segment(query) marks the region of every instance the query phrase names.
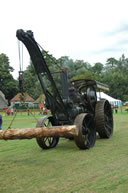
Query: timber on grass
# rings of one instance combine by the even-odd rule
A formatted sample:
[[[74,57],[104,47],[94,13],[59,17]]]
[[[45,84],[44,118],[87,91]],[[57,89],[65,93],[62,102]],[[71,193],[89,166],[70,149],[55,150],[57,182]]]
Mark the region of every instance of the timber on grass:
[[[56,126],[46,127],[34,128],[30,128],[14,129],[0,130],[0,140],[6,140],[23,139],[30,139],[34,138],[49,137],[70,137],[77,136],[78,134],[77,126],[75,125],[65,125],[61,126]]]

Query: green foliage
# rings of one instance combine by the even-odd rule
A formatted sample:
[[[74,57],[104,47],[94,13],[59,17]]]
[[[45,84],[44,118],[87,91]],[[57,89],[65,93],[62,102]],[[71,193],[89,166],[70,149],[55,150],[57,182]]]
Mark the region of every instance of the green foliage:
[[[102,78],[104,67],[102,63],[94,63],[96,64],[92,67],[91,68],[91,72],[95,75],[100,78],[101,76]]]
[[[128,89],[127,85],[128,81],[128,76],[122,72],[114,71],[107,73],[104,75],[103,81],[107,84],[109,85],[110,89],[110,95],[116,98],[118,98],[122,100],[122,101],[126,101],[124,100],[128,99]],[[122,94],[123,92],[123,96]]]
[[[91,72],[87,71],[85,72],[75,76],[72,78],[73,80],[84,79],[95,79],[95,77]]]
[[[119,61],[114,58],[111,58],[107,59],[106,65],[110,67],[111,68],[115,67],[118,63],[118,62]]]
[[[67,56],[62,56],[64,57],[59,58],[58,62],[60,62],[60,66],[64,68],[67,68],[68,72],[69,81],[70,80],[76,79],[80,76],[84,77],[84,75],[89,74],[87,73],[92,74],[90,73],[89,72],[91,68],[91,65],[89,63],[85,62],[82,60],[78,60],[74,61]],[[91,75],[86,75],[89,76]],[[85,77],[86,79],[86,76]]]
[[[110,95],[115,98],[117,98],[123,101],[127,101],[128,99],[128,85],[127,87],[128,81],[128,75],[127,77],[128,69],[128,59],[123,55],[122,55],[119,60],[117,60],[113,58],[108,59],[105,68],[105,70],[103,78],[103,82],[109,85],[110,89]],[[111,64],[109,67],[108,63]]]
[[[32,64],[30,64],[27,69],[27,70],[24,71],[24,91],[28,93],[29,95],[35,99],[37,99],[39,95],[40,95],[42,90],[41,91],[41,87],[40,84],[36,76],[36,74]]]
[[[109,85],[110,91],[109,93],[112,97],[120,99],[123,101],[127,101],[128,99],[128,89],[127,85],[128,81],[128,58],[125,57],[124,54],[118,59],[120,60],[115,59],[114,57],[108,58],[105,64],[103,64],[99,62],[95,63],[93,67],[89,63],[82,60],[75,60],[75,61],[67,56],[63,56],[58,59],[57,59],[51,55],[46,51],[43,50],[42,53],[51,73],[52,73],[53,78],[59,90],[61,90],[60,80],[60,76],[59,73],[53,73],[60,71],[61,68],[67,68],[69,81],[79,79],[93,79]],[[0,74],[0,88],[4,93],[6,96],[6,98],[10,99],[16,94],[17,90],[17,81],[13,79],[11,73],[13,69],[9,64],[9,60],[7,56],[5,54],[1,54],[0,57],[0,67],[1,65]],[[30,64],[27,68],[24,73],[24,84],[25,92],[26,92],[35,99],[37,99],[42,92],[42,90],[38,79],[33,65],[30,62]],[[47,89],[51,92],[53,92],[52,86],[47,76],[44,79],[45,85]]]
[[[128,89],[127,85],[128,79],[127,73],[128,75],[128,58],[125,58],[124,54],[118,60],[112,57],[107,59],[106,63],[105,65],[99,62],[94,64],[94,66],[92,66],[87,62],[82,61],[84,60],[77,60],[73,61],[72,59],[67,56],[64,56],[58,59],[59,60],[55,59],[51,54],[49,58],[48,52],[43,52],[44,57],[49,68],[51,72],[55,72],[60,70],[60,68],[67,68],[68,70],[68,74],[69,80],[84,79],[93,79],[104,83],[108,85],[110,89],[109,93],[112,97],[117,98],[123,101],[127,101],[128,99]],[[28,70],[27,74],[28,78],[26,78],[25,79],[25,88],[28,93],[35,97],[34,95],[36,95],[34,93],[38,94],[38,97],[41,90],[40,85],[37,79],[35,79],[35,74],[33,66],[29,66],[27,70]],[[53,74],[54,79],[58,88],[60,88],[60,77],[58,73],[57,74]],[[45,83],[46,87],[51,91],[52,91],[50,82],[49,81],[46,76]],[[33,88],[38,90],[37,91],[33,90]],[[25,77],[26,77],[26,73],[25,72]]]
[[[17,86],[17,82],[13,77],[11,73],[12,71],[13,73],[13,69],[9,64],[9,58],[4,54],[0,54],[0,89],[5,95],[7,100],[8,98],[9,102],[17,92],[18,90]]]

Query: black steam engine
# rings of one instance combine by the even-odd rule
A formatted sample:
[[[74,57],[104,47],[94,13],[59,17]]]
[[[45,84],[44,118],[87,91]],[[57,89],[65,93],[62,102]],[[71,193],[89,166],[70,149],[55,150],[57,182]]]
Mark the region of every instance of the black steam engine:
[[[42,126],[42,125],[46,126],[50,124],[55,126],[64,125],[71,125],[75,124],[79,128],[79,132],[78,136],[74,138],[76,145],[81,149],[88,149],[94,146],[96,139],[96,132],[98,132],[101,138],[108,138],[112,135],[113,131],[113,117],[112,113],[111,106],[107,100],[103,100],[97,101],[96,88],[100,88],[103,89],[108,90],[107,86],[101,83],[94,80],[82,79],[70,82],[69,84],[67,74],[67,69],[64,68],[60,69],[60,75],[61,89],[58,89],[52,73],[49,69],[44,57],[37,43],[34,38],[32,31],[24,31],[19,29],[16,34],[17,38],[24,43],[29,53],[37,75],[41,85],[43,93],[44,93],[46,98],[45,103],[46,108],[51,111],[51,116],[47,117],[43,117],[38,121],[37,126]],[[37,138],[37,142],[40,147],[44,149],[54,148],[59,142],[59,137],[44,137],[42,138]],[[50,91],[45,85],[45,79],[50,82]]]

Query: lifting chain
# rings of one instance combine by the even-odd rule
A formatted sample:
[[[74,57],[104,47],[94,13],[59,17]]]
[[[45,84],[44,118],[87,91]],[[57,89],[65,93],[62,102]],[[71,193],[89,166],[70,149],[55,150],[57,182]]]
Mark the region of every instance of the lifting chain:
[[[23,64],[23,43],[22,46],[22,53],[20,47],[21,47],[20,45],[20,41],[18,41],[18,46],[19,60],[19,70],[20,68],[19,75],[19,89],[21,94],[20,97],[20,101],[26,106],[25,102],[24,87],[24,79]],[[17,110],[16,110],[14,115],[11,121],[11,122],[8,127],[5,131],[3,135],[5,135],[6,131],[9,129],[11,129],[12,123],[13,123],[15,119],[17,114]],[[35,114],[34,116],[32,112],[29,108],[29,112],[32,114],[36,121],[37,121],[37,117],[36,119]],[[25,108],[28,109],[28,107]]]
[[[19,71],[19,89],[23,96],[24,96],[24,72],[23,71]]]

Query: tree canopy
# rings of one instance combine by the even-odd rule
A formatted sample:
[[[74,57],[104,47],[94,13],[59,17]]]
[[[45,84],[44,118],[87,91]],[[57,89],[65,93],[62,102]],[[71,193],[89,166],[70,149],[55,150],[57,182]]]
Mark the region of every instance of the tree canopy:
[[[99,62],[95,63],[93,66],[89,63],[84,61],[85,60],[75,60],[75,61],[67,56],[63,56],[58,59],[57,59],[51,55],[50,56],[46,50],[43,54],[43,55],[48,66],[51,72],[55,72],[60,70],[60,68],[66,68],[68,69],[68,73],[69,81],[79,79],[93,79],[99,81],[108,85],[110,89],[109,93],[108,94],[115,98],[117,98],[123,101],[127,101],[128,99],[128,75],[127,77],[128,71],[128,58],[125,58],[124,54],[118,59],[111,57],[107,59],[105,64],[103,64]],[[0,74],[0,87],[3,92],[6,96],[6,98],[10,100],[16,93],[18,91],[17,82],[12,76],[11,73],[13,69],[9,64],[9,60],[7,56],[5,54],[1,54],[0,57],[0,67],[1,65]],[[30,63],[27,68],[24,72],[24,90],[31,96],[37,100],[38,96],[42,93],[42,90],[34,69],[34,67],[31,62]],[[60,78],[57,72],[53,76],[56,82],[57,86],[60,84]],[[46,78],[46,87],[50,87],[48,88],[51,89],[51,86],[48,80]]]
[[[18,91],[17,82],[13,77],[11,73],[11,71],[12,73],[14,69],[9,65],[9,59],[6,55],[2,53],[1,55],[0,53],[0,89],[5,95],[7,100],[8,98],[9,102],[17,92]]]

